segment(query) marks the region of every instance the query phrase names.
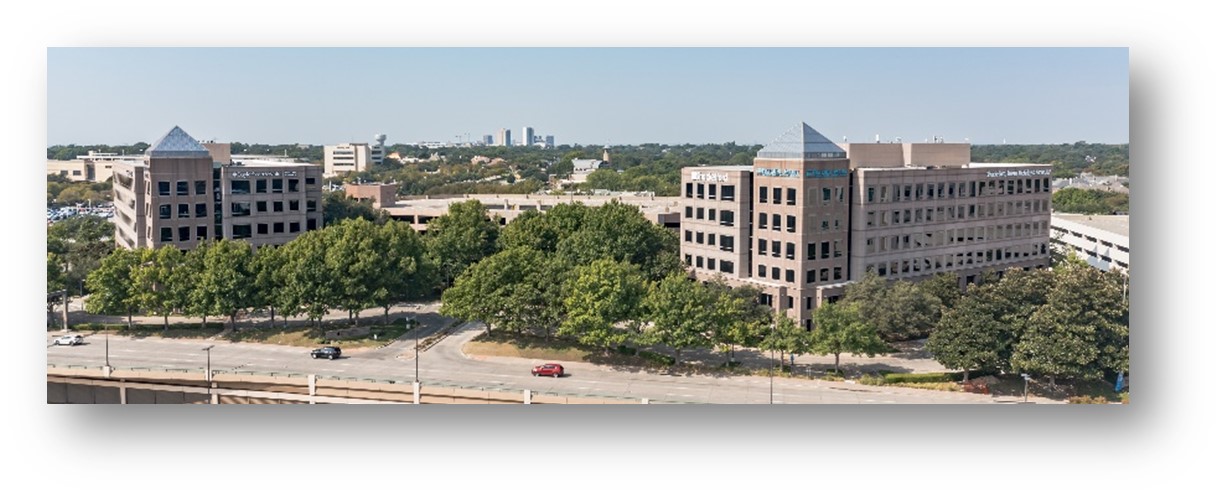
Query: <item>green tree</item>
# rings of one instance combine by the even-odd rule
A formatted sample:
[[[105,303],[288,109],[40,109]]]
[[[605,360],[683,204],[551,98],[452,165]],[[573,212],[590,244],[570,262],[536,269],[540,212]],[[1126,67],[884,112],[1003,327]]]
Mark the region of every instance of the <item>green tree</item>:
[[[427,254],[424,241],[409,224],[397,221],[390,221],[379,227],[377,235],[380,261],[382,268],[378,273],[373,293],[374,301],[384,307],[384,323],[389,323],[389,309],[395,303],[422,297],[428,294],[435,284],[435,270]]]
[[[835,356],[835,371],[840,370],[840,355],[845,352],[854,355],[866,355],[870,357],[887,351],[887,346],[880,338],[873,325],[863,321],[857,304],[837,302],[822,305],[813,312],[813,329],[811,337],[812,352],[824,355],[831,354]]]
[[[391,271],[387,253],[390,249],[379,243],[378,227],[368,220],[358,218],[345,220],[324,230],[327,242],[325,265],[332,282],[330,298],[327,303],[331,307],[340,308],[349,312],[350,321],[355,321],[361,310],[378,304],[377,290],[384,281],[384,274]]]
[[[1103,380],[1111,373],[1129,370],[1129,302],[1122,297],[1123,277],[1116,271],[1107,273],[1099,271],[1078,259],[1072,259],[1052,270],[1053,284],[1046,301],[1037,307],[1023,326],[1023,332],[1018,341],[1011,359],[1013,370],[1047,377],[1052,384],[1058,378],[1078,380]]]
[[[528,248],[516,248],[497,253],[468,267],[452,286],[443,292],[441,314],[466,320],[479,320],[485,322],[487,331],[491,331],[494,326],[507,331],[518,333],[538,322],[540,312],[538,303],[531,299],[537,293],[536,288],[550,270],[546,256],[541,252]]]
[[[714,304],[712,342],[726,354],[728,364],[735,361],[734,354],[736,346],[750,347],[756,345],[771,328],[772,310],[768,306],[758,303],[757,298],[761,290],[754,286],[729,287],[720,276],[708,284],[716,296]]]
[[[1010,337],[1006,332],[1010,326],[1002,322],[998,316],[998,304],[993,302],[988,289],[970,284],[969,293],[944,312],[936,328],[924,346],[938,362],[948,368],[962,370],[964,374],[963,380],[968,382],[970,370],[981,369],[997,371],[1007,366]]]
[[[637,207],[613,201],[592,209],[584,219],[580,228],[572,232],[558,231],[565,237],[558,245],[558,253],[574,266],[583,265],[595,260],[606,257],[629,262],[639,266],[648,279],[657,280],[683,269],[679,256],[679,241],[677,236],[669,230],[646,220]]]
[[[767,351],[779,353],[779,359],[786,353],[802,354],[812,351],[814,347],[812,334],[797,325],[795,321],[784,313],[780,312],[773,317],[773,326],[767,330],[764,338],[760,343],[760,348]]]
[[[917,285],[908,281],[887,282],[873,273],[869,273],[865,278],[848,286],[845,296],[847,301],[858,305],[864,320],[870,323],[886,340],[899,341],[928,336],[939,318],[941,303],[940,299]]]
[[[711,306],[713,294],[705,285],[689,280],[683,273],[675,273],[652,285],[645,302],[645,308],[652,325],[647,334],[648,343],[662,344],[674,349],[677,365],[681,362],[682,348],[708,347],[712,344],[708,334],[712,329],[714,324]]]
[[[176,247],[169,245],[142,253],[142,260],[135,268],[132,273],[136,299],[141,308],[155,313],[163,318],[163,329],[168,329],[168,317],[177,310],[185,307],[189,300],[191,288],[195,278],[181,269],[186,258],[182,251]]]
[[[490,220],[488,213],[479,200],[474,199],[461,203],[450,204],[446,215],[430,220],[426,237],[426,246],[437,265],[440,279],[444,287],[450,287],[465,270],[469,266],[496,252],[499,226],[496,222]]]
[[[64,287],[72,294],[80,295],[86,292],[83,288],[86,278],[91,272],[99,267],[101,260],[113,250],[115,227],[110,221],[99,217],[81,216],[57,222],[47,227],[47,248],[49,253],[57,255],[66,267],[63,277]]]
[[[253,268],[254,255],[251,246],[246,241],[220,240],[200,247],[195,251],[202,251],[201,272],[195,278],[195,287],[191,296],[193,302],[202,304],[206,314],[229,317],[231,330],[237,331],[236,317],[239,312],[255,305],[257,292],[255,274]]]
[[[132,327],[132,314],[139,308],[138,295],[134,286],[135,282],[133,274],[137,266],[143,261],[148,250],[133,250],[118,248],[102,259],[98,268],[87,276],[87,284],[92,291],[85,304],[86,309],[90,314],[113,315],[127,315],[128,327]]]
[[[950,272],[942,272],[933,276],[918,283],[920,289],[930,295],[936,297],[939,301],[943,309],[948,309],[954,306],[956,302],[962,295],[959,285],[959,280],[957,274]]]
[[[329,305],[336,302],[338,280],[333,277],[327,265],[327,255],[331,236],[326,229],[306,232],[281,248],[280,252],[283,259],[275,280],[284,285],[280,294],[282,313],[305,313],[312,323],[319,321],[328,311]]]
[[[253,279],[253,288],[251,296],[251,304],[253,308],[268,308],[270,317],[269,324],[275,325],[277,310],[281,310],[287,322],[288,315],[293,311],[286,306],[292,306],[287,303],[284,288],[285,272],[283,268],[285,256],[278,246],[266,245],[256,249],[251,261],[250,271]]]
[[[608,258],[604,258],[576,268],[564,289],[564,303],[566,316],[559,329],[560,334],[576,337],[583,344],[609,348],[630,342],[629,333],[616,324],[640,317],[642,303],[648,288],[636,266]]]

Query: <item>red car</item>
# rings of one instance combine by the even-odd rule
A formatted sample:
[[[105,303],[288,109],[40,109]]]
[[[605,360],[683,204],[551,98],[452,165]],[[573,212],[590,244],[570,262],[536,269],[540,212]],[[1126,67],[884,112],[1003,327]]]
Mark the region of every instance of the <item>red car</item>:
[[[564,375],[564,370],[563,365],[552,363],[535,366],[532,370],[533,376],[553,376],[554,378],[558,378]]]

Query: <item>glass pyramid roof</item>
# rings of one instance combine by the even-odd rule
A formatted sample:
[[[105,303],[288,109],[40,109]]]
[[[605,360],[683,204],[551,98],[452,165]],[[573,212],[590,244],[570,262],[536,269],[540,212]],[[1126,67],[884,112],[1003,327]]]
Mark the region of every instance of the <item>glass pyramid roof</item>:
[[[147,157],[210,157],[210,153],[193,138],[176,125],[164,136],[153,144],[144,152]]]
[[[817,159],[846,158],[846,152],[828,139],[805,123],[801,123],[789,129],[771,143],[758,151],[757,158],[806,159]]]

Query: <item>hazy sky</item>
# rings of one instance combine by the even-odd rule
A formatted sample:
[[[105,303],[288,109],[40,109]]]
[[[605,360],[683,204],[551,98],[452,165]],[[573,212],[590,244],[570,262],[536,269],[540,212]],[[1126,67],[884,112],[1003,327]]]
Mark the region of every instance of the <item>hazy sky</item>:
[[[376,133],[386,133],[389,143],[477,139],[507,127],[518,142],[524,126],[533,126],[536,135],[554,135],[558,144],[719,143],[767,143],[801,120],[836,142],[899,138],[916,143],[937,135],[949,142],[1000,143],[1129,142],[1128,50],[1124,48],[842,49],[812,48],[521,49],[203,48],[52,48],[48,50],[48,144],[125,144],[154,141],[177,124],[199,140],[322,144],[371,140]]]

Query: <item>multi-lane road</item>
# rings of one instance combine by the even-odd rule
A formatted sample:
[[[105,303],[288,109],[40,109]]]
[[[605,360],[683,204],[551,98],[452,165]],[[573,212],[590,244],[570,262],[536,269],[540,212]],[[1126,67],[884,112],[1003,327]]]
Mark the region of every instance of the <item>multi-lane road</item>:
[[[468,356],[461,346],[484,330],[481,324],[464,324],[419,356],[419,377],[423,384],[440,384],[564,394],[642,398],[657,402],[754,404],[789,404],[800,403],[877,404],[1016,403],[1016,398],[890,387],[880,387],[802,379],[756,376],[670,375],[642,370],[566,362],[567,375],[559,379],[530,376],[530,367],[549,359],[533,359]],[[383,348],[345,350],[345,355],[338,360],[311,359],[310,348],[191,339],[138,338],[100,334],[88,335],[84,344],[75,346],[47,346],[48,365],[100,366],[107,362],[116,368],[186,369],[203,371],[208,362],[213,370],[291,373],[412,382],[418,367],[414,354],[414,339],[432,334],[450,321],[435,314],[420,314],[423,326]],[[1051,402],[1030,397],[1029,402]],[[48,345],[56,336],[48,335]]]

